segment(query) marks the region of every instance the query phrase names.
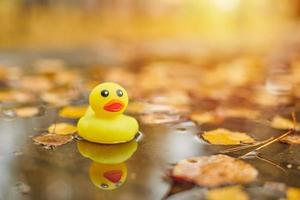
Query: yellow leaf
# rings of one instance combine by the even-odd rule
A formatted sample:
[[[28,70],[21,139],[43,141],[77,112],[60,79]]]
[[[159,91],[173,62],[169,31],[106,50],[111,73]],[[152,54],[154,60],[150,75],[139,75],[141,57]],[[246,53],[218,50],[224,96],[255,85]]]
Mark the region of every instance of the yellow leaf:
[[[300,188],[289,187],[287,190],[287,200],[299,200],[300,198]]]
[[[54,134],[63,135],[67,135],[75,133],[77,130],[77,129],[74,125],[66,123],[55,123],[48,127],[48,132]]]
[[[228,186],[226,187],[209,190],[206,195],[206,199],[209,200],[222,200],[226,199],[235,200],[248,200],[249,198],[249,197],[245,191],[244,192],[241,186]]]
[[[68,106],[63,108],[59,111],[59,115],[62,117],[74,119],[77,119],[81,117],[85,114],[86,111],[88,106],[84,105],[85,106]]]
[[[294,124],[292,120],[282,117],[277,115],[278,116],[276,116],[272,119],[271,126],[272,127],[276,129],[282,129],[284,130],[296,128],[296,130],[299,130],[300,129],[300,125],[298,124],[297,123],[295,128],[294,125]]]
[[[221,145],[234,145],[242,143],[254,143],[255,141],[255,140],[246,134],[241,132],[235,132],[225,129],[220,128],[215,130],[204,132],[204,134],[202,136],[203,138],[212,144]]]

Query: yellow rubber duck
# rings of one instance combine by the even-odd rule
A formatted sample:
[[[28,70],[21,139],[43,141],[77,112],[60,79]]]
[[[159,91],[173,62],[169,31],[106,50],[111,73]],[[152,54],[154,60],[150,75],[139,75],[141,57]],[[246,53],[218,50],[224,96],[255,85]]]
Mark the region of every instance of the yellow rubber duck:
[[[78,134],[83,138],[87,140],[92,142],[109,144],[118,143],[122,143],[127,142],[133,139],[137,133],[139,128],[137,121],[133,118],[123,114],[128,104],[128,97],[127,93],[125,89],[119,85],[111,82],[105,82],[95,87],[90,94],[89,99],[89,103],[90,105],[85,114],[78,122],[77,126],[78,128]]]
[[[134,153],[137,149],[138,143],[134,140],[123,144],[113,144],[115,145],[101,144],[93,143],[85,141],[78,141],[77,146],[79,153],[83,156],[92,160],[89,171],[89,176],[93,184],[97,187],[104,190],[113,190],[118,188],[125,183],[127,176],[127,167],[125,161],[129,159]]]

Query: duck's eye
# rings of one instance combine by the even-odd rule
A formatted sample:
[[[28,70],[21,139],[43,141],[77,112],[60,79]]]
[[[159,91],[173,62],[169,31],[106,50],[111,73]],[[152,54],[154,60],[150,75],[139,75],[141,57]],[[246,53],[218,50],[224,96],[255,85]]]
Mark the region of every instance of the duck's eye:
[[[106,97],[109,95],[109,91],[107,90],[102,90],[101,92],[101,96]]]
[[[122,90],[118,89],[116,92],[117,96],[122,97],[123,95],[123,94]]]
[[[108,188],[108,184],[103,183],[99,186],[102,188]]]

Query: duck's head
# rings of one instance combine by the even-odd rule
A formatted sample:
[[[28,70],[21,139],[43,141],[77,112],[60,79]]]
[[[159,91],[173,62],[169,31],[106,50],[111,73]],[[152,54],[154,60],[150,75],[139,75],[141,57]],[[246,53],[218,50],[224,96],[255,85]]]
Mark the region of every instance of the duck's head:
[[[110,82],[107,82],[100,84],[94,88],[90,94],[89,99],[89,103],[91,107],[97,116],[110,117],[116,116],[124,112],[128,104],[128,96],[126,90],[118,84]]]

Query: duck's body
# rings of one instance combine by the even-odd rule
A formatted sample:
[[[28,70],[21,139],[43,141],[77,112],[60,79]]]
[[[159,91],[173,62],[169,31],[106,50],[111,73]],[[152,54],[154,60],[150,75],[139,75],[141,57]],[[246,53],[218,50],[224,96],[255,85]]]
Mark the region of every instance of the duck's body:
[[[129,116],[122,114],[116,116],[112,118],[105,118],[97,117],[92,109],[89,107],[84,117],[81,118],[78,123],[78,134],[83,138],[87,140],[92,142],[112,144],[113,143],[121,143],[129,141],[133,139],[137,133],[139,128],[137,121],[133,118]]]
[[[123,113],[127,106],[128,102],[128,97],[125,89],[118,85],[114,83],[102,83],[93,89],[89,97],[90,106],[85,114],[78,122],[78,134],[83,138],[89,141],[99,143],[109,144],[118,143],[122,143],[127,142],[133,139],[137,133],[139,128],[137,121],[133,118],[125,115]]]

